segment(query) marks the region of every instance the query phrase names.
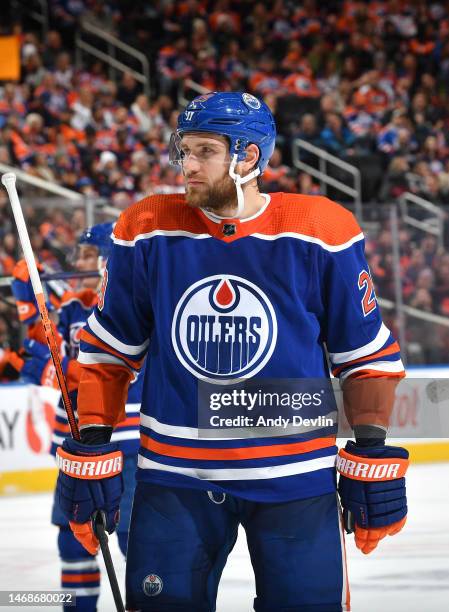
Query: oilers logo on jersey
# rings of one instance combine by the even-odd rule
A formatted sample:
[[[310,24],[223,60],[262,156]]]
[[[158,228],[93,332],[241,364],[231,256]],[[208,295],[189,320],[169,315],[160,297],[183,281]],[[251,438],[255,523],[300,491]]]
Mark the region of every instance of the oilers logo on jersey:
[[[143,591],[147,596],[152,597],[160,594],[163,588],[163,581],[158,575],[154,574],[150,574],[146,576],[142,584]]]
[[[70,342],[69,346],[70,358],[76,358],[78,354],[80,342],[81,333],[83,328],[85,324],[85,321],[77,321],[69,326],[69,330]]]
[[[174,349],[179,360],[187,370],[199,378],[215,382],[229,381],[254,375],[261,370],[270,358],[276,345],[277,333],[277,322],[273,307],[265,293],[258,287],[244,278],[228,275],[217,275],[205,278],[194,284],[186,290],[176,306],[172,324],[172,340]]]

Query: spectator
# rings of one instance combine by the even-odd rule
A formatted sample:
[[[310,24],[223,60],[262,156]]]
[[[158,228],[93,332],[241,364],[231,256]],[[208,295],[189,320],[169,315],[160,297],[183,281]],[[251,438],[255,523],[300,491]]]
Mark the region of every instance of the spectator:
[[[46,35],[43,48],[42,57],[43,65],[48,69],[54,69],[57,58],[59,57],[64,48],[60,32],[56,30],[49,30]]]
[[[29,165],[28,169],[28,173],[33,175],[46,181],[55,182],[55,175],[53,171],[49,166],[47,156],[42,153],[36,153],[32,158]]]
[[[283,81],[282,85],[286,92],[290,94],[293,94],[299,97],[316,98],[320,97],[320,90],[312,76],[298,72],[294,72],[286,77]]]
[[[5,275],[9,275],[14,267],[17,248],[16,236],[12,233],[8,233],[3,236],[2,243],[2,247],[0,250],[0,266],[1,274]]]
[[[197,57],[193,64],[193,69],[191,75],[192,80],[200,85],[209,91],[213,91],[217,89],[218,82],[216,62],[213,55],[209,53],[206,49],[202,49],[198,53]]]
[[[264,189],[270,192],[282,191],[285,183],[285,179],[288,175],[290,171],[289,167],[282,163],[282,154],[279,147],[275,147],[269,163],[264,173],[263,177]]]
[[[311,176],[307,173],[301,172],[298,177],[297,186],[298,192],[305,195],[320,195],[321,193],[320,186],[314,182]]]
[[[192,70],[193,58],[191,54],[187,51],[188,47],[188,40],[184,37],[179,37],[173,45],[168,45],[160,49],[158,60],[158,71],[160,75],[159,84],[160,82],[160,92],[163,94],[171,94],[182,79],[188,78]]]
[[[354,101],[357,107],[375,118],[381,118],[387,109],[389,102],[389,98],[387,92],[381,87],[379,82],[380,76],[378,71],[373,70],[366,73],[358,80],[359,86],[354,95]]]
[[[147,96],[143,94],[140,94],[131,106],[131,111],[137,121],[138,125],[138,131],[144,133],[148,131],[151,127],[153,123],[152,119],[150,115],[150,103]]]
[[[280,75],[277,69],[275,60],[270,55],[266,54],[261,57],[258,63],[258,69],[253,72],[249,80],[249,88],[257,95],[263,96],[272,93],[277,92],[281,87],[281,83],[282,83]]]
[[[221,87],[229,88],[229,90],[235,90],[244,89],[244,83],[248,73],[248,69],[243,60],[241,50],[239,44],[236,39],[232,39],[226,44],[226,49],[221,58],[219,65]]]
[[[92,111],[94,99],[92,90],[87,87],[82,87],[79,91],[78,99],[74,102],[71,108],[73,114],[70,123],[73,128],[78,131],[84,131],[87,126],[92,123],[93,118]]]
[[[388,166],[387,172],[382,185],[379,196],[380,200],[386,202],[395,200],[404,193],[410,190],[410,184],[409,180],[410,166],[406,157],[398,155],[391,159]]]
[[[437,311],[444,316],[449,316],[449,254],[446,253],[440,257],[438,264],[435,269],[436,271],[436,276],[435,285],[433,290],[436,306],[437,304]]]
[[[5,314],[0,313],[0,361],[4,353],[4,349],[9,348],[9,328]]]
[[[66,91],[70,91],[73,87],[74,71],[69,53],[63,52],[57,56],[54,75],[56,85],[62,88]]]
[[[320,136],[323,147],[333,154],[339,156],[344,156],[352,154],[355,138],[347,126],[344,125],[343,119],[337,112],[329,112],[326,116],[324,129],[321,131]]]
[[[388,156],[400,154],[401,148],[407,157],[409,152],[414,149],[406,149],[407,146],[412,144],[413,140],[410,128],[410,122],[407,116],[406,110],[401,108],[393,111],[391,121],[378,133],[377,144],[379,150]],[[416,148],[415,142],[413,148]]]
[[[302,115],[298,130],[293,132],[292,141],[296,138],[301,139],[317,147],[321,147],[322,145],[320,134],[315,116],[310,113]],[[317,166],[317,156],[304,149],[300,149],[298,152],[300,159],[304,162],[315,167]]]
[[[136,99],[141,92],[141,86],[137,82],[135,78],[129,73],[125,72],[123,75],[122,79],[117,91],[117,99],[119,103],[126,107],[130,107]]]
[[[326,121],[326,117],[328,113],[339,113],[343,111],[342,105],[339,102],[337,95],[335,93],[323,95],[320,100],[320,108],[317,114],[317,122],[319,127],[323,129]]]
[[[198,58],[199,54],[203,52],[204,57],[215,58],[215,53],[216,51],[210,39],[210,36],[206,21],[202,19],[195,19],[193,22],[193,29],[191,37],[190,49],[195,59]]]
[[[45,125],[48,127],[60,125],[62,115],[68,110],[68,105],[67,94],[63,87],[58,82],[56,77],[57,73],[51,73],[47,72],[43,77],[39,86],[35,89],[34,96],[34,102],[29,105],[30,109],[40,113],[44,119]]]
[[[427,136],[423,144],[418,158],[426,162],[433,174],[437,174],[443,171],[444,167],[443,161],[446,151],[444,147],[443,149],[445,143],[439,142],[437,136],[432,134]]]

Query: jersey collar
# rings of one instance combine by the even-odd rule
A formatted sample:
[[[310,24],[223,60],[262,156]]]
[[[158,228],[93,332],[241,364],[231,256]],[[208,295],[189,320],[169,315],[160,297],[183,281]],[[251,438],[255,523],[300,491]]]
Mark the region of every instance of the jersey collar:
[[[277,194],[266,194],[262,194],[266,201],[260,210],[253,216],[243,219],[232,218],[228,219],[217,216],[210,212],[203,209],[195,209],[197,213],[204,221],[208,229],[209,234],[214,237],[225,242],[231,242],[260,231],[264,227],[271,216],[271,214]]]

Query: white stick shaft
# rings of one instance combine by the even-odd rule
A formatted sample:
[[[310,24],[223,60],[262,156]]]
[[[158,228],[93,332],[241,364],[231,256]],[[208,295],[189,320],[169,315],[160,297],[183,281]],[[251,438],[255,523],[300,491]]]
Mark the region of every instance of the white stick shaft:
[[[27,265],[34,292],[37,295],[43,293],[43,290],[28,233],[16,187],[16,175],[10,171],[9,173],[3,174],[1,180],[7,191],[11,204],[22,248]]]
[[[11,204],[20,240],[24,254],[37,303],[42,320],[42,325],[56,371],[57,378],[61,391],[64,405],[66,410],[72,436],[75,440],[80,440],[80,435],[63,370],[56,335],[53,330],[52,324],[49,318],[42,286],[27,230],[16,188],[16,178],[15,174],[10,172],[3,175],[1,181],[7,190]]]

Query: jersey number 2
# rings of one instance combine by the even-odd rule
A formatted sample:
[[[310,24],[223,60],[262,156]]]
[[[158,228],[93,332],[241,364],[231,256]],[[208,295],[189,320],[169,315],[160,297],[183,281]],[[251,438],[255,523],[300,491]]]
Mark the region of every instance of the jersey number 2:
[[[369,314],[375,309],[377,305],[375,292],[372,279],[368,271],[362,270],[359,275],[358,280],[358,286],[359,290],[364,290],[364,294],[362,300],[361,299],[362,309],[365,317]]]

